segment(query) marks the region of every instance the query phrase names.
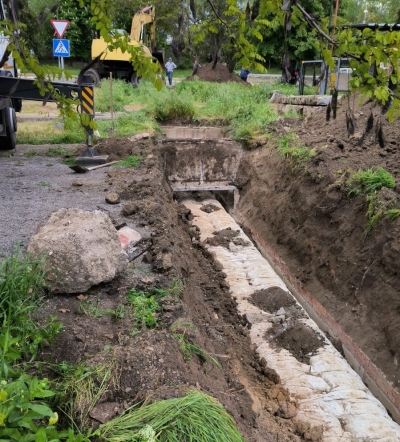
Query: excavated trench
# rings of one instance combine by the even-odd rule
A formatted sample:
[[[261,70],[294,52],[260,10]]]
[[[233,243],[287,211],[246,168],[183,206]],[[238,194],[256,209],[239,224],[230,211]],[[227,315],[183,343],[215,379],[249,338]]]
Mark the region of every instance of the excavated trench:
[[[237,173],[244,153],[240,145],[226,137],[226,132],[217,128],[186,128],[170,127],[163,129],[167,136],[162,142],[161,147],[164,160],[164,169],[177,201],[190,209],[194,217],[192,222],[200,231],[201,240],[205,241],[214,258],[223,266],[232,295],[238,303],[239,313],[245,316],[249,324],[252,343],[256,346],[259,357],[279,373],[282,383],[299,405],[297,418],[318,425],[324,424],[324,441],[349,440],[400,440],[400,405],[398,393],[374,364],[360,349],[310,293],[306,292],[263,238],[250,224],[238,209],[240,190],[235,186]],[[339,341],[341,352],[337,351]]]

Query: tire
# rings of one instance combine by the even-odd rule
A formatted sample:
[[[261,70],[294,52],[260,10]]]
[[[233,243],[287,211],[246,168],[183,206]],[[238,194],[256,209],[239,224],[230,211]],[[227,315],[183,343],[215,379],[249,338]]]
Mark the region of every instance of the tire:
[[[129,78],[131,84],[133,88],[137,88],[139,83],[139,76],[138,78],[135,72],[132,72]]]
[[[89,75],[92,78],[94,87],[98,86],[101,80],[101,78],[99,74],[95,69],[91,68],[85,72],[85,75]]]
[[[16,148],[16,117],[14,109],[12,107],[8,107],[4,109],[4,120],[6,131],[6,137],[0,137],[0,150],[11,150]]]

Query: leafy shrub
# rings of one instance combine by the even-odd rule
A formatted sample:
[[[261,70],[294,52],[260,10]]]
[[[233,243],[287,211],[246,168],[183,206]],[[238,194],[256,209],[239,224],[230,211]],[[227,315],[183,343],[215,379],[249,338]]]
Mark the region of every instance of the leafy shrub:
[[[84,441],[89,442],[83,435],[75,435],[71,429],[63,431],[57,431],[55,425],[58,420],[58,416],[46,403],[44,399],[54,396],[54,392],[49,389],[49,382],[45,379],[40,380],[36,377],[32,377],[25,373],[13,382],[8,382],[4,380],[0,382],[0,440],[17,442],[26,441],[44,442],[49,441],[82,442]]]

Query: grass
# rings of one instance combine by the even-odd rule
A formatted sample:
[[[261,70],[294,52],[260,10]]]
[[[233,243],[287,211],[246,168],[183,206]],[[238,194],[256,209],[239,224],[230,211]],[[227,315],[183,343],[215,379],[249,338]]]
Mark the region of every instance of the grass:
[[[135,167],[139,166],[144,159],[145,158],[141,156],[137,156],[131,155],[126,158],[122,160],[121,160],[116,164],[113,165],[113,167],[124,167],[126,168]]]
[[[0,322],[2,326],[0,340],[0,377],[6,378],[13,371],[12,364],[23,358],[34,359],[39,348],[45,341],[52,342],[54,338],[62,328],[61,324],[57,322],[54,317],[50,317],[45,324],[41,326],[36,323],[34,316],[40,308],[43,298],[43,291],[46,286],[46,273],[43,269],[44,261],[29,256],[23,257],[16,253],[14,253],[0,263]]]
[[[122,415],[100,426],[97,432],[100,441],[107,442],[117,442],[142,441],[140,432],[149,427],[154,431],[147,433],[153,436],[153,441],[168,442],[194,441],[199,442],[244,442],[243,438],[237,429],[233,420],[217,400],[199,391],[191,391],[184,397],[158,401],[148,405],[131,407]]]
[[[381,167],[377,167],[376,169],[359,170],[348,182],[349,191],[349,195],[371,194],[375,192],[384,187],[391,189],[395,187],[396,183],[395,180],[391,174]]]
[[[102,120],[96,122],[101,137],[128,137],[140,132],[147,132],[151,135],[161,131],[156,121],[180,120],[203,125],[224,125],[230,127],[232,138],[249,146],[254,142],[265,141],[268,133],[268,124],[276,119],[278,115],[268,102],[274,90],[278,90],[284,94],[297,94],[297,86],[278,83],[254,85],[250,88],[238,83],[212,83],[195,80],[190,82],[181,81],[173,88],[165,88],[158,92],[150,82],[142,81],[137,89],[133,89],[131,85],[121,80],[113,80],[113,109],[116,113],[114,123]],[[86,135],[78,123],[74,123],[68,128],[67,126],[55,131],[53,122],[44,122],[26,123],[22,122],[17,134],[19,143],[33,144],[82,143],[86,141]],[[103,79],[100,88],[95,88],[95,111],[110,112],[110,83],[108,79]],[[123,113],[125,108],[135,109],[134,111]]]
[[[165,289],[157,288],[152,288],[147,292],[134,289],[129,290],[126,295],[132,309],[132,315],[134,319],[137,330],[140,331],[146,328],[150,329],[156,327],[157,323],[157,314],[162,311],[159,301],[163,298],[169,296],[179,297],[183,290],[183,285],[182,281],[178,279],[174,279],[171,284],[171,286]]]
[[[307,147],[300,145],[298,140],[295,134],[291,134],[284,136],[278,140],[278,145],[277,150],[280,155],[285,159],[289,159],[296,163],[309,159],[316,155],[316,150],[313,148],[311,149]]]
[[[117,388],[119,384],[119,372],[117,364],[114,359],[108,363],[89,366],[84,363],[73,365],[64,362],[60,364],[52,364],[51,369],[55,375],[56,395],[53,405],[56,405],[64,411],[63,415],[70,425],[73,423],[78,424],[81,429],[88,429],[90,426],[89,412],[96,406],[111,387]]]
[[[97,297],[94,301],[89,299],[85,299],[79,302],[78,308],[78,312],[83,315],[89,316],[90,317],[99,318],[103,317],[106,313],[106,311],[100,307],[100,301]]]

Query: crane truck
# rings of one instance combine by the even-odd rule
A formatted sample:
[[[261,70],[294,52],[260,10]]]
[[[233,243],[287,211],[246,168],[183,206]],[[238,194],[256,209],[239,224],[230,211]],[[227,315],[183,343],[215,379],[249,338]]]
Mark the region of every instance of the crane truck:
[[[10,40],[4,27],[0,29],[0,150],[10,150],[16,148],[16,141],[17,123],[16,112],[20,112],[22,108],[22,100],[47,101],[56,101],[49,93],[45,98],[40,92],[36,83],[36,79],[26,79],[18,77],[18,71],[16,63],[9,48]],[[71,99],[76,99],[77,97],[82,101],[82,91],[89,86],[91,86],[91,76],[86,76],[83,68],[80,75],[80,84],[71,82],[54,81],[46,83],[51,85],[57,93]],[[5,22],[9,20],[17,22],[16,0],[0,0],[0,22]],[[85,127],[88,135],[88,140],[92,130]]]
[[[108,77],[112,73],[113,77],[120,78],[130,81],[133,87],[137,87],[138,81],[138,77],[132,65],[129,52],[122,52],[119,48],[112,51],[107,49],[109,44],[105,42],[103,38],[99,38],[92,41],[91,54],[92,61],[99,57],[99,61],[94,63],[91,69],[85,73],[91,76],[95,86],[100,82],[101,78]],[[156,33],[155,10],[155,6],[147,6],[135,14],[132,20],[130,35],[130,44],[141,49],[147,57],[153,57],[164,68],[164,50],[156,47]],[[114,30],[112,35],[125,34],[124,30]]]

